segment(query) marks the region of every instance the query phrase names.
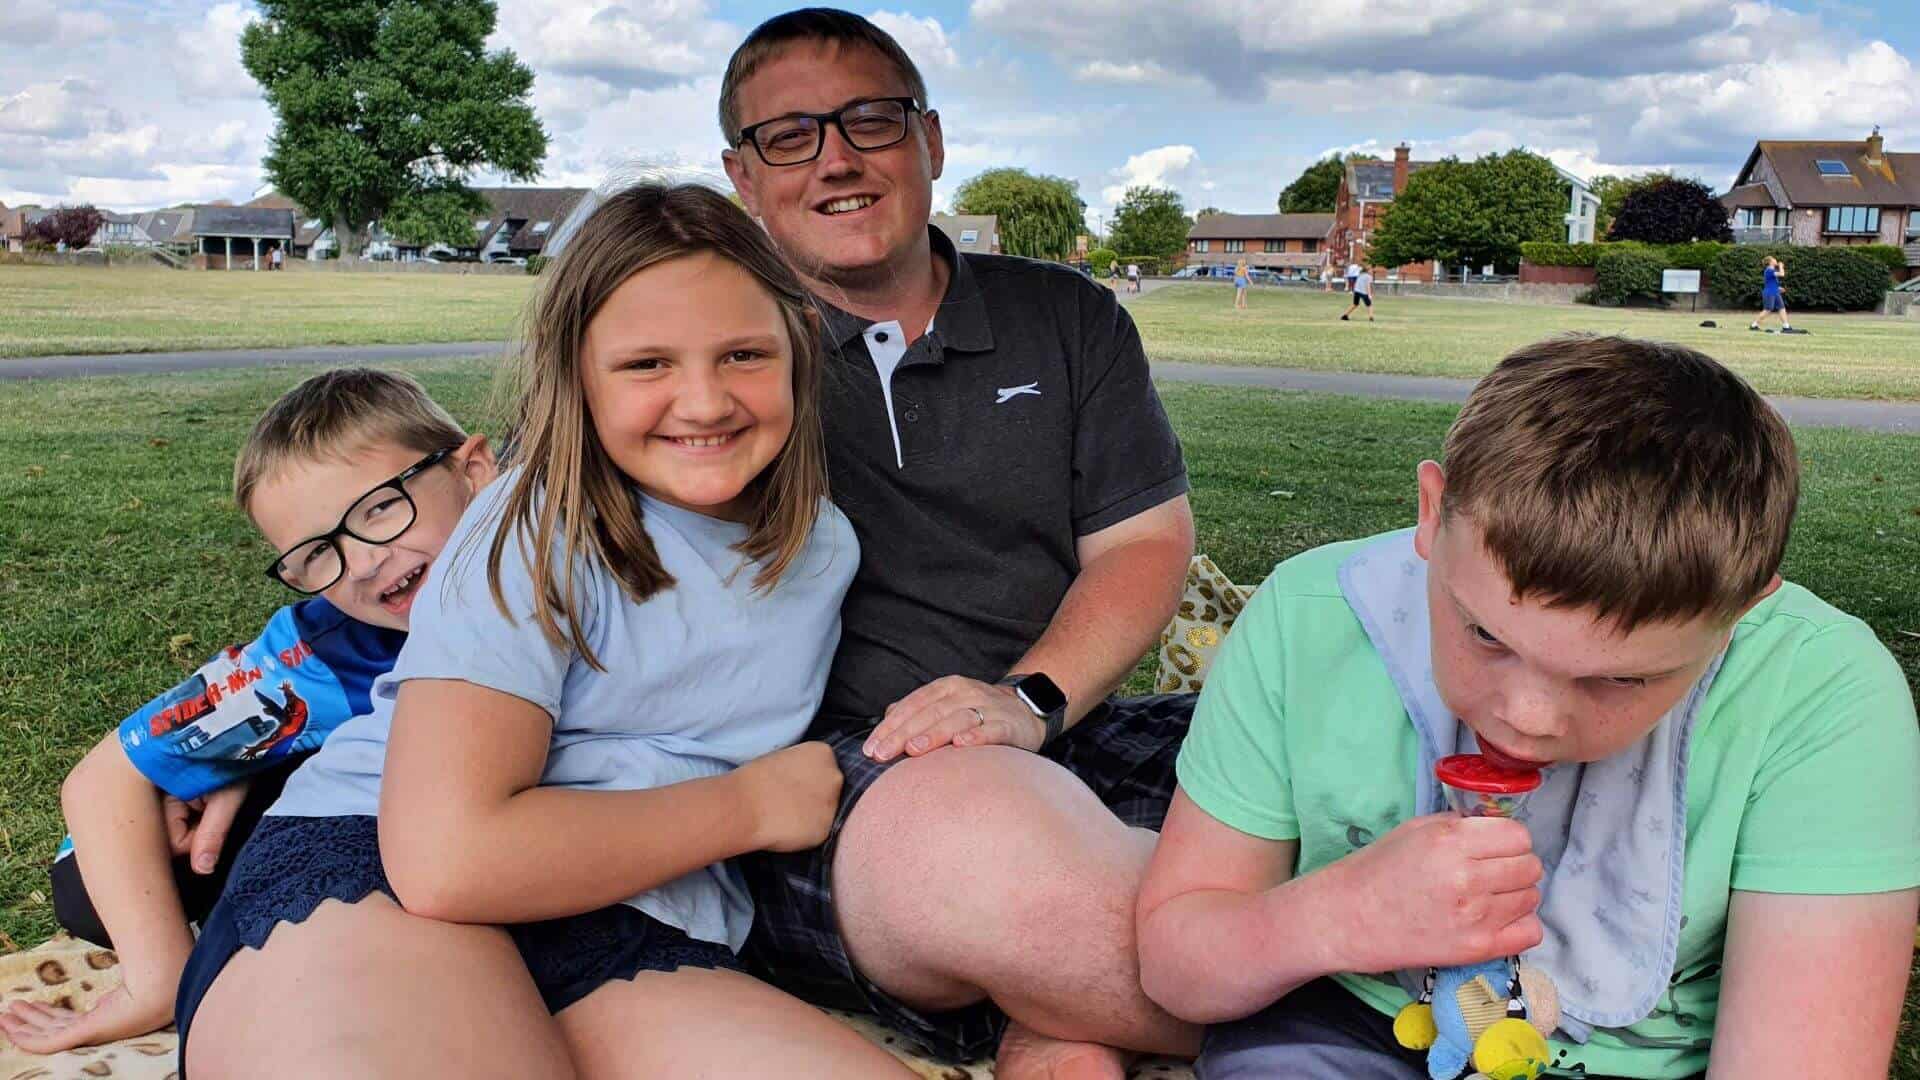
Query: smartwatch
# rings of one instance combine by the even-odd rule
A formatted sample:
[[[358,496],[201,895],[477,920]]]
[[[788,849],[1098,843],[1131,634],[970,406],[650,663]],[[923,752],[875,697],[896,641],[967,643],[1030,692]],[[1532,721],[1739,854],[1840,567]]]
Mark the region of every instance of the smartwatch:
[[[1042,673],[1012,673],[1000,680],[999,685],[1010,687],[1031,712],[1044,722],[1043,746],[1059,735],[1064,728],[1067,700],[1064,694],[1048,676]]]

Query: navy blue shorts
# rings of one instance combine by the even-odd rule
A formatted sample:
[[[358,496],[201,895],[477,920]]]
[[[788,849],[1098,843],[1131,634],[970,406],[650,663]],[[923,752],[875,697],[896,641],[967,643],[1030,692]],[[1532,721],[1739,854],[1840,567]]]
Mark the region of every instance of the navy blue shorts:
[[[950,1062],[967,1062],[994,1055],[1007,1017],[989,1002],[946,1012],[924,1013],[892,997],[855,970],[838,929],[829,874],[840,831],[857,799],[895,762],[878,763],[860,751],[874,723],[855,723],[824,739],[833,748],[845,778],[839,810],[825,844],[799,853],[755,853],[738,860],[756,902],[755,928],[743,956],[752,972],[815,1004],[872,1013],[919,1044],[919,1051]],[[1164,821],[1176,783],[1174,764],[1191,720],[1196,694],[1173,694],[1114,700],[1088,716],[1044,750],[1043,754],[1073,772],[1125,824],[1158,830]]]
[[[242,948],[261,948],[277,924],[303,922],[326,899],[357,903],[376,891],[395,897],[380,860],[375,816],[264,817],[236,861],[225,893],[207,918],[185,968],[176,1000],[176,1021],[182,1058],[180,1076],[185,1077],[184,1054],[194,1013],[225,966]],[[642,971],[672,971],[684,966],[740,970],[740,963],[726,946],[691,939],[682,931],[621,903],[580,915],[507,927],[549,1012],[558,1013],[611,980],[630,980]]]
[[[1779,293],[1763,294],[1762,303],[1763,312],[1777,312],[1784,311],[1783,296]]]

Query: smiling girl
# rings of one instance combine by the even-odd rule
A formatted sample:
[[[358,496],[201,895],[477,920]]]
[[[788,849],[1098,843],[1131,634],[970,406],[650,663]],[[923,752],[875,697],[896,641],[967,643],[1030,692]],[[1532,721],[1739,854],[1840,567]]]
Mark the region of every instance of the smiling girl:
[[[891,1057],[817,1011],[741,973],[735,957],[753,920],[749,898],[727,859],[754,850],[800,850],[820,843],[834,815],[841,775],[824,744],[796,745],[816,709],[839,632],[838,608],[859,559],[848,522],[827,500],[818,400],[821,364],[809,301],[762,231],[720,195],[702,187],[641,184],[608,196],[575,232],[534,307],[512,409],[518,460],[466,512],[414,606],[414,634],[368,716],[353,721],[293,780],[247,849],[190,962],[178,1005],[184,1057],[200,1075],[381,1075],[907,1075]],[[298,1002],[299,1024],[260,1024],[259,1002]]]

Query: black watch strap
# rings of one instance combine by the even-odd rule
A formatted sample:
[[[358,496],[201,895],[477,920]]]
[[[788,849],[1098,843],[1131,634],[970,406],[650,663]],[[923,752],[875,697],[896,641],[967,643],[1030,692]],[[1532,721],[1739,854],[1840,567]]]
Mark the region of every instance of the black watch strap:
[[[1059,736],[1064,729],[1067,707],[1065,695],[1047,675],[1037,673],[1012,673],[1000,680],[1000,685],[1010,687],[1033,714],[1042,720],[1044,725],[1043,746]]]

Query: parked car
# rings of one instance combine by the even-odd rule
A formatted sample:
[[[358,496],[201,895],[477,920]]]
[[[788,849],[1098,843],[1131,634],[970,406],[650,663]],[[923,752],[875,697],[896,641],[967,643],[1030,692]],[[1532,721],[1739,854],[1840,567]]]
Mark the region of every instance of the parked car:
[[[1169,276],[1174,279],[1193,279],[1206,276],[1207,267],[1199,265],[1190,265],[1180,268]]]
[[[525,257],[495,253],[485,257],[484,261],[490,264],[502,265],[526,266],[526,261]]]
[[[1280,274],[1270,269],[1262,268],[1249,268],[1248,274],[1251,282],[1256,283],[1277,285],[1283,280]]]

